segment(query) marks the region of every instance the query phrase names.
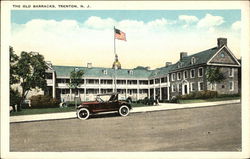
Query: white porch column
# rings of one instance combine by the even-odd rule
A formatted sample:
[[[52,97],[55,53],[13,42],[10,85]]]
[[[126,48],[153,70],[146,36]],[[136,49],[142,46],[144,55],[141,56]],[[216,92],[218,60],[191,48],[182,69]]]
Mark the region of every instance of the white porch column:
[[[155,88],[156,90],[155,85],[155,79],[153,79],[153,98],[155,101],[155,97],[156,93],[155,95],[156,91]]]
[[[86,101],[86,79],[84,77],[84,101]]]
[[[99,93],[98,94],[102,93],[101,92],[101,79],[99,77],[99,89],[98,87]]]
[[[139,100],[139,80],[137,80],[137,100]]]
[[[53,80],[52,93],[52,97],[55,98],[56,96],[56,82],[55,71],[53,71],[52,76]]]
[[[168,73],[167,78],[167,99],[170,100],[170,75]]]
[[[125,90],[125,97],[127,100],[128,96],[127,94],[128,92],[127,79],[124,81],[126,81]]]
[[[167,90],[167,99],[170,100],[170,89],[169,91],[170,87],[168,85]]]
[[[161,83],[161,78],[159,78],[159,94],[160,92],[159,96],[160,100],[162,100],[162,96]]]

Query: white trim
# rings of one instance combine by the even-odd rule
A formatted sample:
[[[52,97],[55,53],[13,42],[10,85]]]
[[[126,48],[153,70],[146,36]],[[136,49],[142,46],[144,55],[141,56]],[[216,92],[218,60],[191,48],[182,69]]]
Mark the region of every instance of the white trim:
[[[203,77],[204,73],[204,71],[203,67],[199,67],[198,70],[198,77],[199,77]],[[202,70],[202,75],[200,76],[199,71],[201,68]]]
[[[176,73],[172,73],[171,76],[171,81],[175,81],[176,75]],[[173,76],[174,74],[174,78]]]
[[[204,89],[204,83],[205,82],[202,81],[198,82],[198,91],[199,91],[203,91]],[[203,89],[201,90],[200,85],[202,82],[203,84]]]
[[[177,80],[181,80],[181,72],[177,72]],[[180,76],[178,76],[179,73]]]
[[[192,65],[196,63],[196,58],[193,56],[191,59],[191,63]]]
[[[195,90],[192,85],[193,84],[195,84],[195,82],[190,82],[190,90],[191,92],[195,91]]]
[[[195,69],[190,69],[190,78],[196,78],[195,77]],[[194,76],[192,77],[192,70],[194,70]]]
[[[229,81],[229,89],[230,91],[234,91],[234,81]],[[230,88],[230,83],[232,83],[232,88]]]
[[[229,68],[229,72],[227,73],[229,73],[229,77],[234,77],[234,68]],[[232,70],[232,74],[230,75],[231,70]]]
[[[224,64],[210,64],[212,63],[206,65],[220,66],[227,66],[238,67],[242,67],[238,65],[234,65]]]
[[[232,66],[240,67],[241,66],[237,59],[226,45],[225,45],[219,49],[212,57],[208,60],[207,65],[214,65],[210,63],[212,59],[216,56],[217,56],[218,53],[220,53],[220,51],[224,48],[227,50],[230,55],[231,55],[238,65],[234,65],[222,64],[215,64],[217,65]]]
[[[183,79],[187,79],[188,77],[188,72],[189,71],[185,70],[183,72]],[[186,73],[187,77],[185,77],[185,71],[187,74]]]
[[[171,85],[171,90],[172,92],[176,92],[176,85],[174,84]],[[175,91],[174,89],[175,86]]]

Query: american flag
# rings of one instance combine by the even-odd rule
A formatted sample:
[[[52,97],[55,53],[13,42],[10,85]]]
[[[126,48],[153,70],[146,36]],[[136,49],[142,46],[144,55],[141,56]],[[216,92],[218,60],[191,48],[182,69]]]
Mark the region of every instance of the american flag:
[[[122,40],[126,41],[126,34],[118,29],[114,28],[115,35],[115,39]]]

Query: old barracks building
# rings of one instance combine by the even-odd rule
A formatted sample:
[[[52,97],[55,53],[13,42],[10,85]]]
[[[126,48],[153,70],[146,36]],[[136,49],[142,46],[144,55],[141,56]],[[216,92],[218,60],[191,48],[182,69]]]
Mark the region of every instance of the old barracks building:
[[[81,100],[93,100],[96,94],[112,92],[117,88],[117,92],[121,93],[121,98],[124,99],[131,96],[133,100],[142,99],[146,97],[154,97],[159,96],[161,100],[164,99],[169,100],[174,96],[188,94],[195,91],[210,90],[214,90],[221,94],[234,94],[239,92],[239,83],[238,79],[240,64],[236,58],[227,46],[227,38],[218,38],[216,47],[212,48],[190,55],[185,52],[181,52],[179,61],[174,64],[167,62],[165,66],[154,70],[150,70],[146,67],[137,67],[133,69],[122,69],[117,56],[115,62],[113,63],[113,67],[118,67],[118,69],[98,67],[92,67],[91,63],[88,63],[87,67],[59,66],[55,66],[49,63],[49,68],[47,72],[47,90],[44,94],[49,94],[54,97],[61,99],[63,101],[73,100],[75,91],[69,88],[68,84],[70,80],[70,72],[76,69],[83,70],[84,74],[82,79],[82,83],[76,93],[80,96]],[[227,78],[223,82],[212,85],[207,81],[205,74],[206,70],[211,67],[219,67],[226,77]]]

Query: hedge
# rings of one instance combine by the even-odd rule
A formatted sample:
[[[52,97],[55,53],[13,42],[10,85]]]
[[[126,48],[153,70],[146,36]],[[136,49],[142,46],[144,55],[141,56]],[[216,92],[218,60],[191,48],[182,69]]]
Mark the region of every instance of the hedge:
[[[52,108],[59,107],[59,105],[60,101],[58,99],[50,97],[51,96],[45,95],[36,95],[38,96],[33,96],[30,98],[31,102],[31,108]]]
[[[189,94],[183,95],[176,97],[179,99],[185,99],[183,100],[188,99],[203,99],[214,98],[218,97],[218,95],[217,91],[213,91],[205,90],[207,91],[203,91],[193,92]]]

